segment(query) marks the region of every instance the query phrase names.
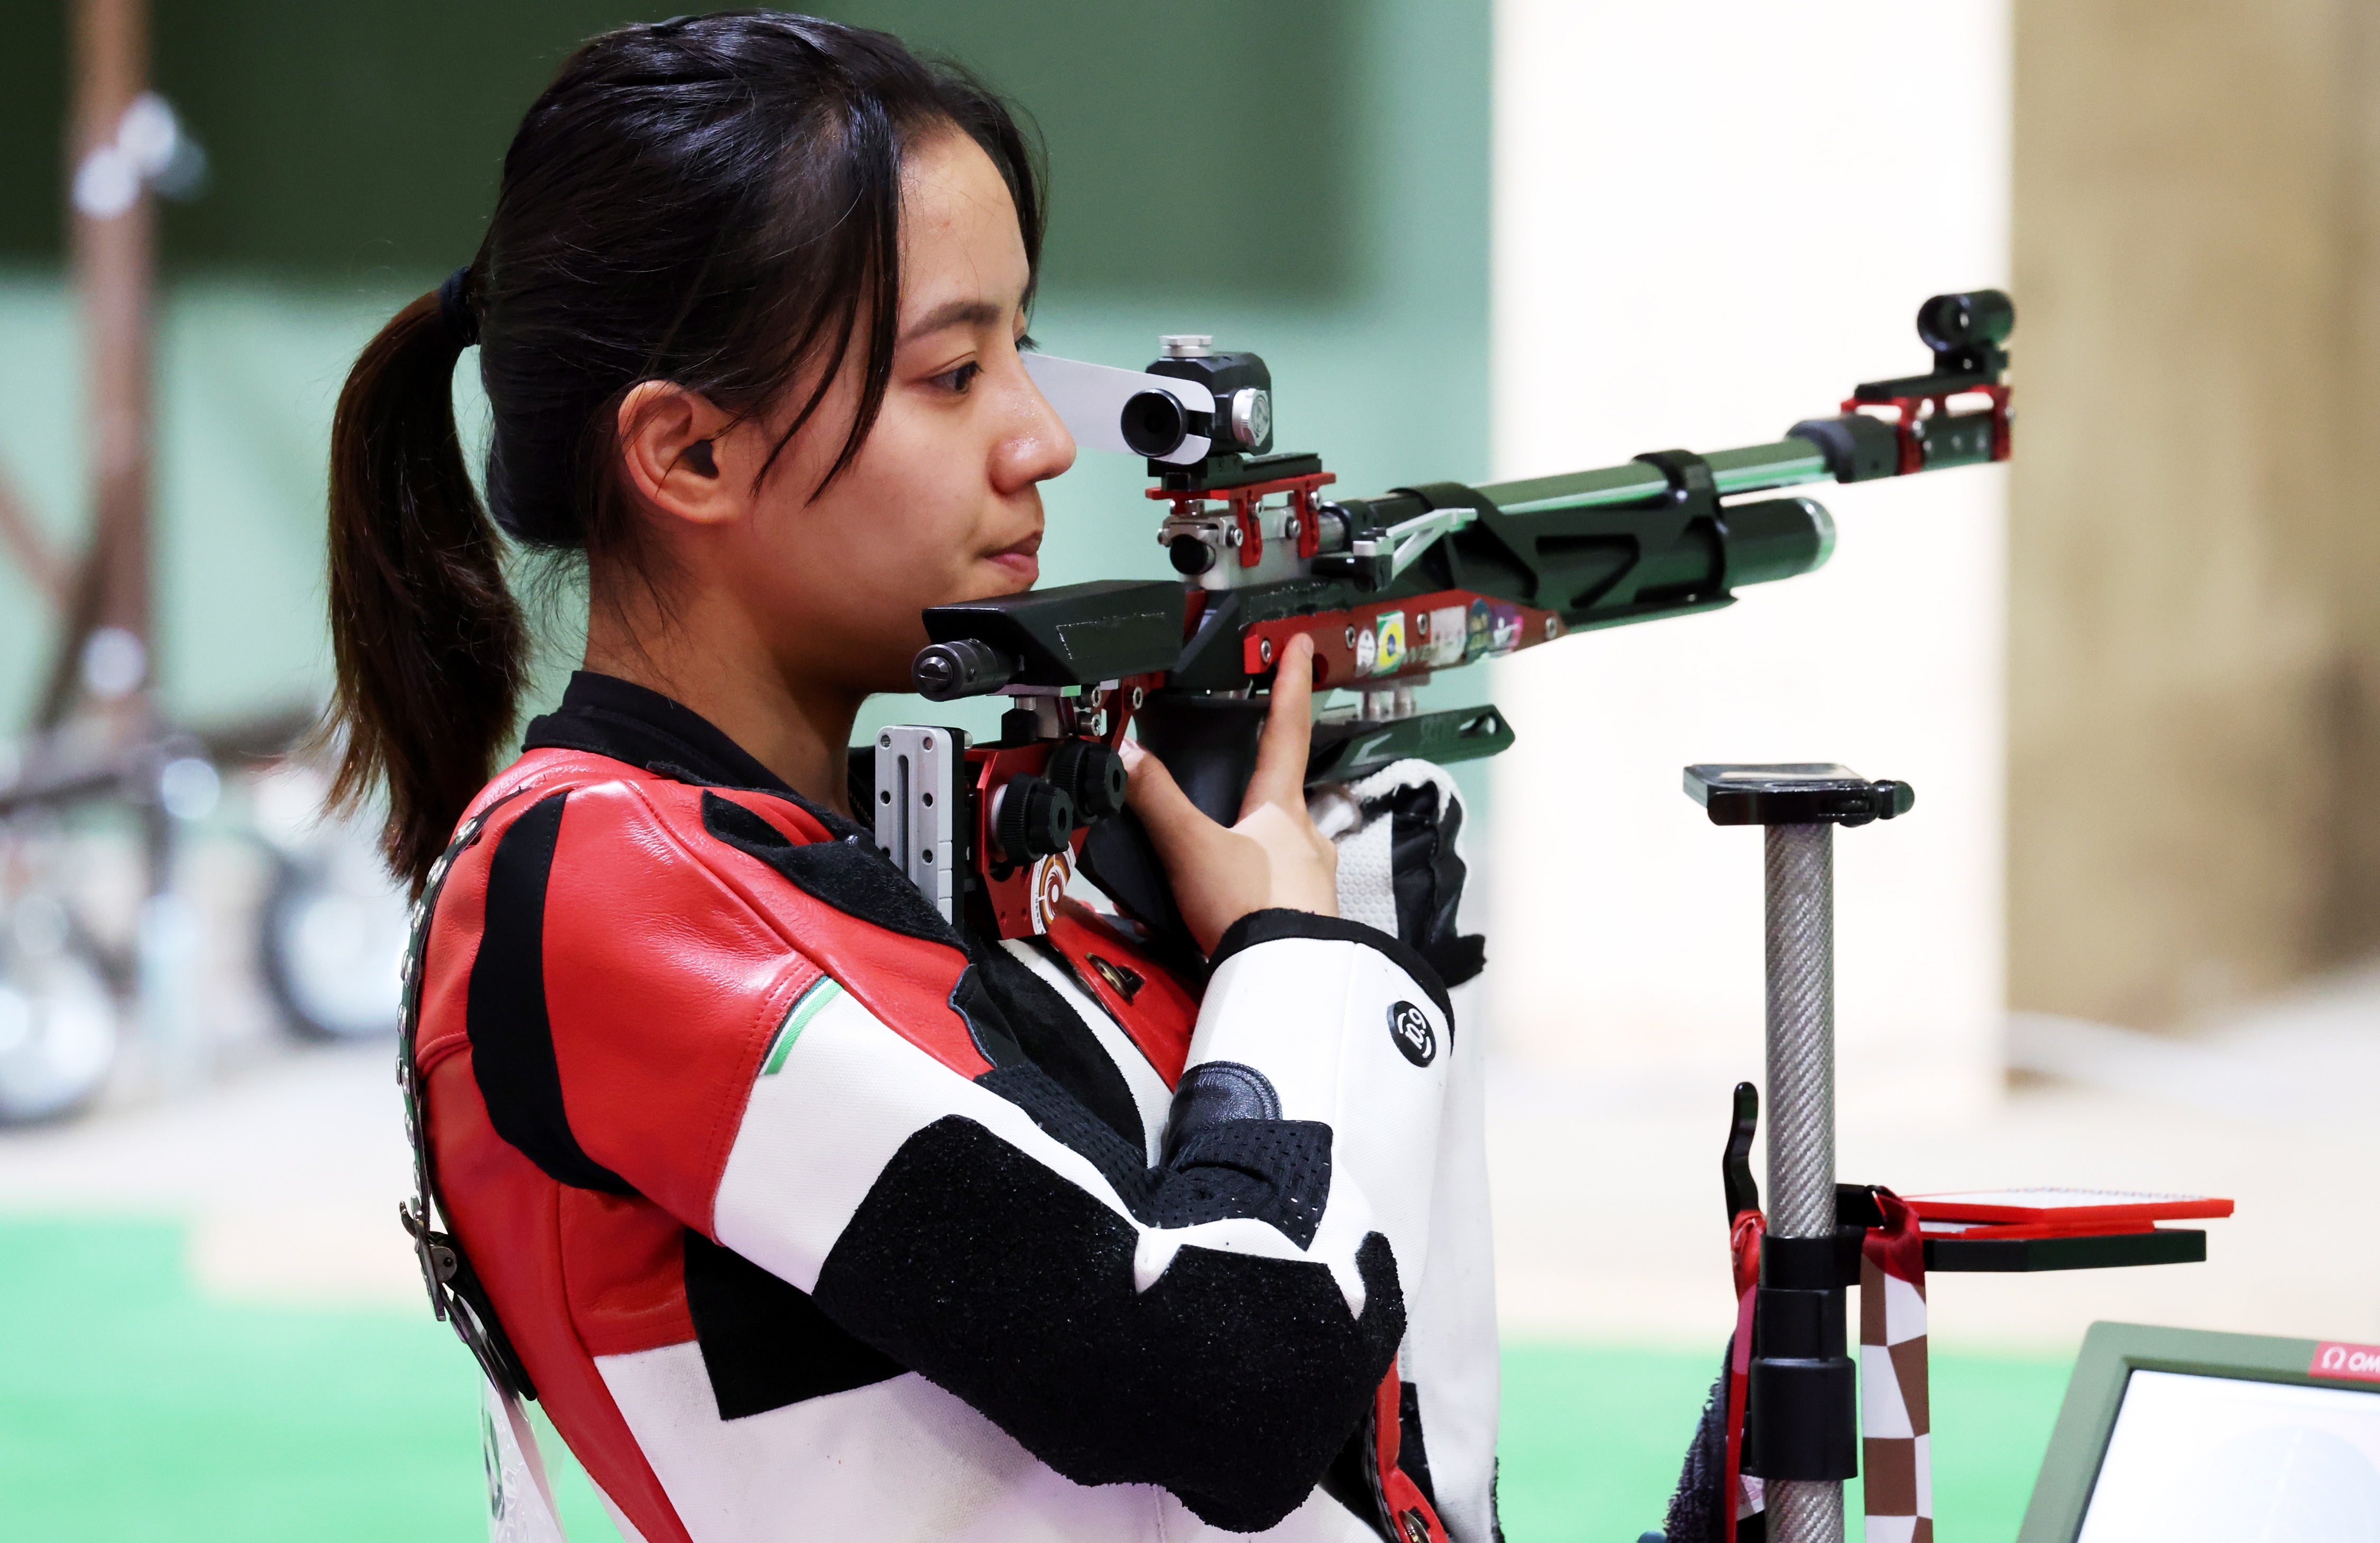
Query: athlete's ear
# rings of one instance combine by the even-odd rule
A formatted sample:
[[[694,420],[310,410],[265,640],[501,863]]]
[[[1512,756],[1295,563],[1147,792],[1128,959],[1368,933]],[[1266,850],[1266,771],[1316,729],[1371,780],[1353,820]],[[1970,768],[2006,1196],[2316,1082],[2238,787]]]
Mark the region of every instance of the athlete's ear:
[[[722,475],[714,443],[734,424],[731,417],[701,395],[669,383],[645,380],[632,387],[621,403],[616,419],[624,468],[631,486],[647,504],[662,514],[700,524],[722,524],[743,514],[750,504],[748,486]]]

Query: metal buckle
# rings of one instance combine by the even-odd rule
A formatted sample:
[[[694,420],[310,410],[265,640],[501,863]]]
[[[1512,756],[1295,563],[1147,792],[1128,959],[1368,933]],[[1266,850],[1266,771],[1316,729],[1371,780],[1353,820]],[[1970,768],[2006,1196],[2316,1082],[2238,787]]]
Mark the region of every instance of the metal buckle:
[[[434,1314],[443,1322],[448,1316],[446,1306],[447,1288],[457,1270],[457,1257],[447,1236],[430,1228],[426,1221],[416,1209],[416,1201],[399,1201],[400,1226],[415,1240],[415,1251]]]

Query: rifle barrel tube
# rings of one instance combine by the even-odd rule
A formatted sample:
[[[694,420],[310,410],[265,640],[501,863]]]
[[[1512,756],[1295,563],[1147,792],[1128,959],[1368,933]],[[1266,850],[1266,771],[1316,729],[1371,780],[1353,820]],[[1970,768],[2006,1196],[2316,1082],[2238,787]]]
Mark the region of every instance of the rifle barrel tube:
[[[1479,491],[1508,516],[1624,505],[1657,501],[1666,493],[1668,484],[1659,470],[1645,463],[1633,462],[1624,466],[1484,486]],[[1722,496],[1832,480],[1823,453],[1807,440],[1790,438],[1769,444],[1714,453],[1706,456],[1718,492]]]

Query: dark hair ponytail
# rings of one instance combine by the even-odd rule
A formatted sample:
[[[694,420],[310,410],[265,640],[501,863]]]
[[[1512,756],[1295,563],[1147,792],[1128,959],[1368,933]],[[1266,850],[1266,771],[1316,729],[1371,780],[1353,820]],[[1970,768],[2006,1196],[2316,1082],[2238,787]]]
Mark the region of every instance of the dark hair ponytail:
[[[502,544],[463,464],[452,404],[451,377],[464,346],[433,291],[400,310],[361,354],[340,395],[332,433],[328,589],[338,693],[334,711],[346,734],[333,801],[353,802],[384,781],[391,810],[382,847],[393,870],[419,886],[457,818],[486,778],[497,747],[514,722],[526,663],[527,630],[502,572]]]
[[[511,730],[525,676],[528,632],[504,580],[502,531],[530,550],[581,552],[641,571],[636,516],[620,477],[616,408],[638,381],[669,380],[747,419],[776,407],[812,364],[819,376],[778,440],[778,452],[808,423],[846,364],[859,370],[860,407],[828,479],[841,474],[871,430],[889,382],[899,285],[901,154],[919,135],[955,128],[985,150],[1012,191],[1029,261],[1037,267],[1043,226],[1035,155],[1002,102],[954,67],[922,64],[891,36],[806,17],[744,11],[625,28],[583,45],[528,112],[507,154],[496,209],[479,255],[456,280],[405,308],[364,350],[342,394],[334,423],[331,479],[330,614],[338,679],[333,718],[346,734],[335,796],[353,803],[384,782],[390,803],[383,846],[393,869],[419,888]],[[484,511],[467,475],[455,429],[450,376],[474,334],[492,421]]]

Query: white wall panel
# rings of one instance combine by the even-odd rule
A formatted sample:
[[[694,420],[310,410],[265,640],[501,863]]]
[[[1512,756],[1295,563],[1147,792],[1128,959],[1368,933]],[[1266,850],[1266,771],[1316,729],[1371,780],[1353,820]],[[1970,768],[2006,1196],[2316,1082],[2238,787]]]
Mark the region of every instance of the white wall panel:
[[[1730,612],[1578,637],[1499,664],[1494,694],[1519,729],[1520,745],[1496,763],[1490,1014],[1504,1052],[1598,1069],[1646,1096],[1708,1103],[1717,1135],[1729,1077],[1758,1075],[1762,1016],[1760,835],[1712,828],[1679,788],[1687,761],[1834,760],[1916,785],[1912,817],[1838,835],[1840,1062],[1847,1106],[1891,1092],[1935,1108],[1977,1109],[1997,1094],[2002,1001],[2004,472],[1975,468],[1817,492],[1840,522],[1838,554],[1819,575],[1745,592]],[[1911,320],[1929,293],[2004,283],[2008,264],[2009,20],[2004,1],[1639,4],[1504,0],[1497,6],[1494,350],[1496,474],[1508,479],[1611,464],[1647,449],[1765,443],[1800,418],[1828,415],[1855,382],[1924,368]]]

